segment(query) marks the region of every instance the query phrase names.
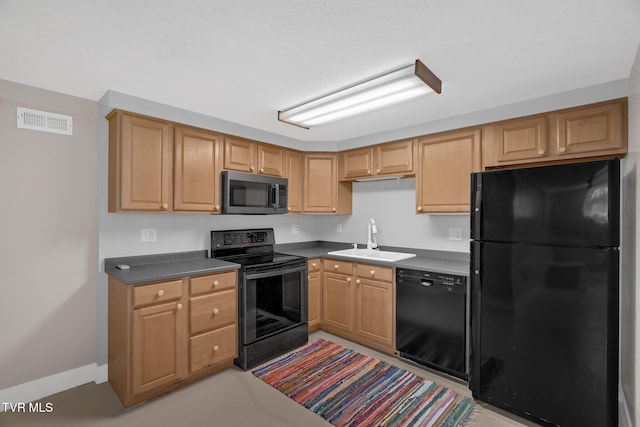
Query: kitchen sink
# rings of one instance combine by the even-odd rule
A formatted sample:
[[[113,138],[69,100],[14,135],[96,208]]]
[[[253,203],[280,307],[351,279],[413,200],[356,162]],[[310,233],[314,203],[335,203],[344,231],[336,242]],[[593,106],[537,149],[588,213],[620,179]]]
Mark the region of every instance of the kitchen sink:
[[[389,262],[393,262],[417,256],[416,254],[386,251],[381,251],[361,248],[363,249],[347,249],[328,252],[328,255],[336,255],[361,259],[365,259]]]

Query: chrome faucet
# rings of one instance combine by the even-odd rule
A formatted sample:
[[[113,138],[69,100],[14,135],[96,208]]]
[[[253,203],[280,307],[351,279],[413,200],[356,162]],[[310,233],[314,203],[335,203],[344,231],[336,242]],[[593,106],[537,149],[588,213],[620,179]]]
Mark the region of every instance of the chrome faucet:
[[[374,249],[378,250],[379,249],[378,244],[375,237],[375,234],[378,234],[377,228],[375,224],[374,219],[371,218],[369,224],[368,222],[368,226],[367,249],[370,250]]]

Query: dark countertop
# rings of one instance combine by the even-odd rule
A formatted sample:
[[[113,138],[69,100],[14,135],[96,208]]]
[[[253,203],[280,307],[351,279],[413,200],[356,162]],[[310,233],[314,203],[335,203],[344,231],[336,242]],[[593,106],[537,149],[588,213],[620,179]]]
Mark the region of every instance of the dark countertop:
[[[202,275],[240,268],[239,264],[208,258],[208,250],[196,251],[113,258],[106,258],[104,272],[124,284],[129,285],[172,279],[189,276]],[[129,265],[129,270],[122,270],[115,267],[121,264]]]
[[[276,252],[301,256],[309,258],[327,257],[355,262],[394,267],[418,269],[441,273],[469,276],[470,260],[470,255],[466,253],[430,250],[381,246],[381,250],[399,252],[414,253],[418,256],[394,262],[389,262],[333,255],[326,255],[331,251],[353,248],[351,244],[334,242],[316,241],[314,242],[303,242],[287,244],[279,244],[275,246]]]

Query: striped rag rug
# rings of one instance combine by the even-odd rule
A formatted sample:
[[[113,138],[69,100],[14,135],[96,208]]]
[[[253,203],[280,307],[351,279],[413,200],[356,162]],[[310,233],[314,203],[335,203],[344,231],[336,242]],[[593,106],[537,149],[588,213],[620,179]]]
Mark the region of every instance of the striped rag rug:
[[[471,398],[463,396],[445,387],[382,361],[343,347],[327,340],[321,339],[258,367],[252,373],[257,377],[336,426],[460,426],[466,422],[476,406]]]

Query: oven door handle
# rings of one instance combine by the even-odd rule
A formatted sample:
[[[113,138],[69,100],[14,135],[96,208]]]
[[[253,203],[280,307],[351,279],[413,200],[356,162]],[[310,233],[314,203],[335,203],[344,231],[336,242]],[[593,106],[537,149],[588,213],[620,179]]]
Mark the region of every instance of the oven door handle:
[[[287,269],[284,270],[278,269],[269,270],[268,272],[256,273],[246,273],[245,276],[246,279],[258,279],[266,277],[276,276],[281,275],[298,272],[302,272],[308,267],[305,265],[301,266]]]

